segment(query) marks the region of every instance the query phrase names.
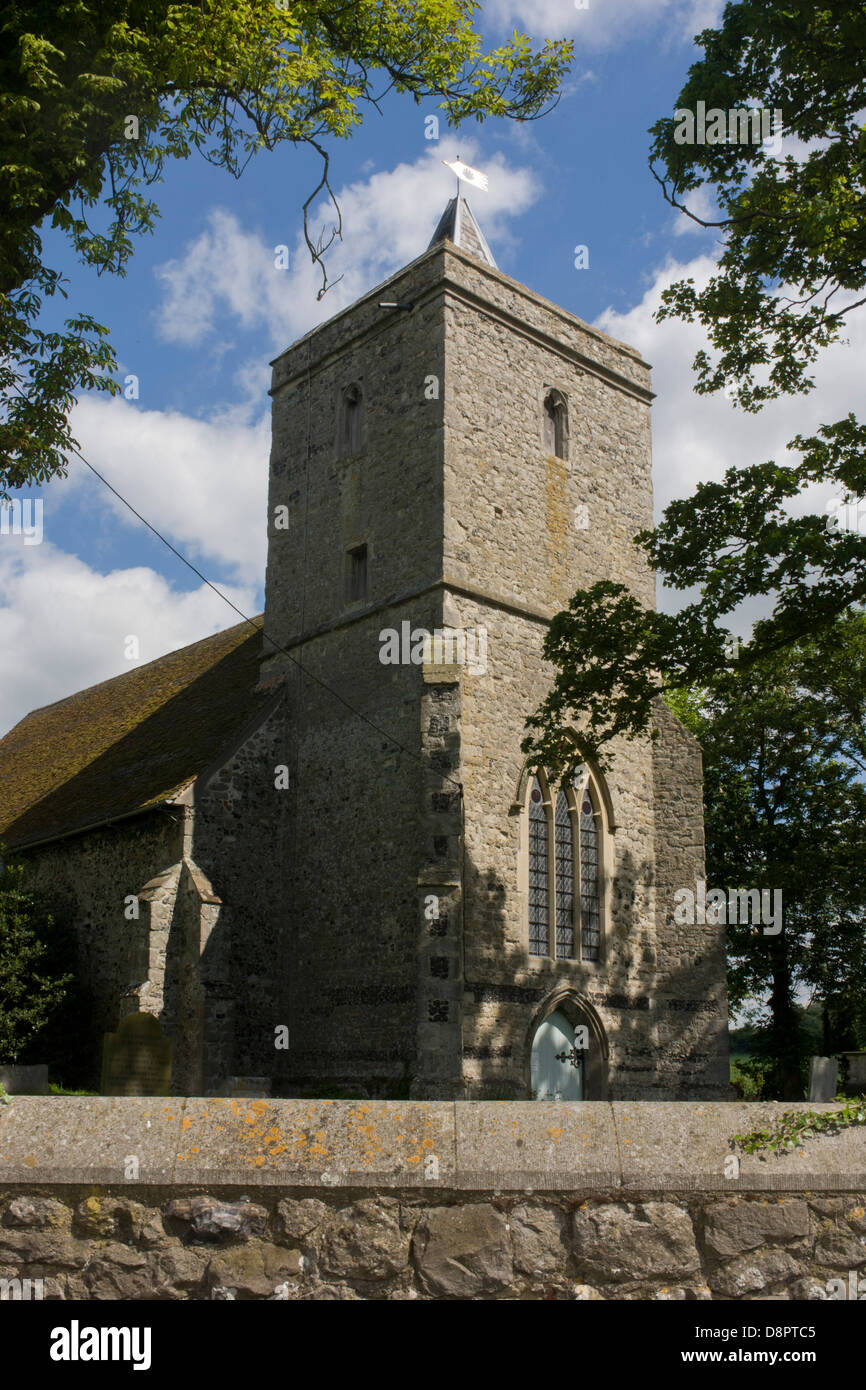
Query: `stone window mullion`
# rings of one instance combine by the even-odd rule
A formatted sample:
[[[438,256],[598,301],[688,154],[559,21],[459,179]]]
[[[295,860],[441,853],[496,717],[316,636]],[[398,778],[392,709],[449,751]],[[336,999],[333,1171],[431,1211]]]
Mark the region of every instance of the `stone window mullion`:
[[[551,794],[547,787],[544,806],[547,822],[547,843],[548,849],[547,860],[549,912],[548,917],[548,940],[546,956],[555,958],[556,920],[556,883],[555,860],[556,849],[555,838],[555,817]]]

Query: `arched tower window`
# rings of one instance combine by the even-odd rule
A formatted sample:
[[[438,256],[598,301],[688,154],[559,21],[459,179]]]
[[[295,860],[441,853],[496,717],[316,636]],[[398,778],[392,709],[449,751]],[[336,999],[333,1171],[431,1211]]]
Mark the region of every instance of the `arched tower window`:
[[[566,459],[568,425],[566,400],[558,390],[550,390],[545,397],[543,404],[543,443],[545,452],[562,459]]]
[[[528,941],[530,955],[571,961],[598,962],[602,957],[604,922],[604,840],[601,798],[587,769],[583,768],[554,791],[543,768],[530,778],[526,806],[527,830],[524,846],[528,915]]]
[[[548,955],[550,948],[549,837],[547,813],[543,789],[538,777],[533,777],[529,797],[529,943],[530,955]]]
[[[353,383],[344,390],[342,402],[342,414],[340,428],[340,456],[352,455],[361,451],[363,439],[363,395],[360,385]]]

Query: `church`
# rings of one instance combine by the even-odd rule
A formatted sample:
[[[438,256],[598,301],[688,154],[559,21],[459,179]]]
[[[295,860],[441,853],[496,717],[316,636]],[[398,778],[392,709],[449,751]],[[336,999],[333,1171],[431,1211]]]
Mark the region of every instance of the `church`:
[[[638,354],[502,273],[465,198],[450,200],[424,254],[289,347],[274,361],[265,613],[28,715],[0,741],[0,840],[26,863],[31,886],[61,894],[74,919],[81,976],[91,991],[99,1032],[111,1033],[128,1014],[153,1014],[172,1043],[174,1093],[446,1099],[685,1100],[729,1097],[724,927],[675,922],[675,894],[704,880],[701,748],[661,703],[658,740],[616,741],[606,771],[584,764],[558,782],[521,754],[526,721],[550,688],[553,673],[540,654],[547,624],[577,590],[605,578],[624,583],[645,605],[654,602],[654,576],[631,538],[652,523],[650,370]]]

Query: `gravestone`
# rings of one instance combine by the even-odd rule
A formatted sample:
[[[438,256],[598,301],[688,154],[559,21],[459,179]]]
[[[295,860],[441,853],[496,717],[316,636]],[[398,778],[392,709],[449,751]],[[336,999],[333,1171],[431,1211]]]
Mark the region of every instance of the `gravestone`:
[[[0,1083],[8,1094],[41,1095],[48,1093],[48,1064],[36,1064],[34,1065],[20,1065],[0,1067]]]
[[[838,1060],[834,1057],[813,1056],[810,1061],[808,1100],[812,1102],[824,1102],[831,1101],[836,1097],[838,1086]]]
[[[119,1096],[166,1096],[170,1094],[171,1078],[172,1041],[165,1036],[157,1019],[149,1013],[138,1013],[127,1016],[122,1020],[116,1033],[104,1035],[101,1094]]]
[[[848,1067],[847,1085],[846,1089],[849,1096],[858,1096],[866,1093],[866,1050],[844,1052],[843,1056],[847,1059]]]

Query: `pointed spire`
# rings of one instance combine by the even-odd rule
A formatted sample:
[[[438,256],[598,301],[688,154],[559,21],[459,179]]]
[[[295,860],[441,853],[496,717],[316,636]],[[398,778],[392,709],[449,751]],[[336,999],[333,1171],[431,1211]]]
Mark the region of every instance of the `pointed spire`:
[[[446,206],[427,249],[441,241],[449,240],[465,251],[494,268],[496,264],[487,242],[465,198],[461,197],[453,197]]]

